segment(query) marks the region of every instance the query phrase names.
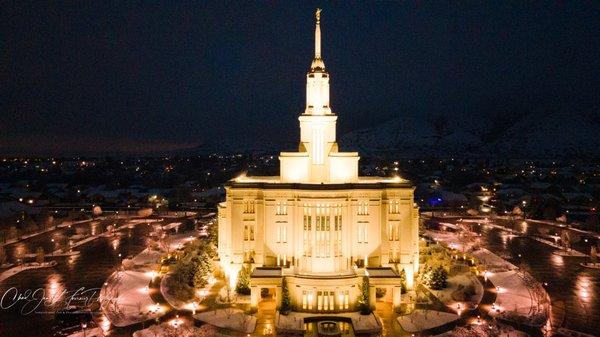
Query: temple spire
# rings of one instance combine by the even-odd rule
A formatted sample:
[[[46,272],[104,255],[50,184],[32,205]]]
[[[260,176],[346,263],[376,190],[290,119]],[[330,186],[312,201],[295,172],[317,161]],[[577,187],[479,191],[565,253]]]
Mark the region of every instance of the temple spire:
[[[321,57],[321,40],[320,19],[320,15],[322,10],[318,7],[315,13],[316,24],[315,33],[315,59],[320,59]]]
[[[321,56],[321,34],[320,23],[321,9],[317,8],[315,15],[316,22],[315,33],[315,55],[311,65],[311,72],[320,71],[322,72],[325,71],[325,66]]]

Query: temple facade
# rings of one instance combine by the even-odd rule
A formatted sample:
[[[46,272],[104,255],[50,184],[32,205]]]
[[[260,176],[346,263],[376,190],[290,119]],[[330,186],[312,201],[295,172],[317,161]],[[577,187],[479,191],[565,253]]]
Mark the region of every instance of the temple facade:
[[[362,177],[358,175],[359,154],[355,152],[340,152],[336,140],[337,115],[331,109],[329,90],[330,76],[321,55],[321,29],[320,11],[316,11],[315,52],[306,80],[306,108],[299,117],[300,139],[297,152],[280,152],[280,176],[240,176],[226,183],[226,199],[218,208],[219,239],[218,244],[219,261],[233,285],[243,264],[251,264],[253,268],[251,280],[251,300],[253,307],[258,305],[262,288],[268,288],[280,304],[282,279],[286,279],[294,310],[318,313],[355,311],[363,277],[369,277],[371,301],[375,300],[376,288],[386,288],[385,300],[400,306],[400,272],[405,271],[408,289],[412,288],[414,275],[418,270],[418,209],[413,201],[414,186],[399,177]]]

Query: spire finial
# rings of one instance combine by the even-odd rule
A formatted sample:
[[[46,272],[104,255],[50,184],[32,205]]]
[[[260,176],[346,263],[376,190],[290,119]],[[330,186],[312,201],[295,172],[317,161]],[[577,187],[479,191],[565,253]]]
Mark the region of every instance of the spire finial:
[[[322,9],[318,8],[317,7],[315,14],[316,23],[315,34],[315,59],[320,59],[321,57],[321,37],[320,22],[320,18]]]

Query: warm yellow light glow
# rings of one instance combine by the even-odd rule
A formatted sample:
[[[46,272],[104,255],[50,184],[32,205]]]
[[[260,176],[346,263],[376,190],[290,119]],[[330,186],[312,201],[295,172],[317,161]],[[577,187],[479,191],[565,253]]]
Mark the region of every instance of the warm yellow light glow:
[[[325,69],[323,59],[315,57],[306,79],[307,93],[306,109],[298,118],[300,126],[300,139],[296,152],[281,152],[279,156],[280,171],[278,176],[248,176],[244,171],[225,185],[225,201],[218,204],[218,249],[219,259],[229,292],[236,286],[239,269],[247,263],[265,268],[255,269],[250,300],[251,307],[257,308],[262,287],[273,288],[272,278],[289,277],[291,300],[306,310],[346,311],[354,309],[356,289],[362,275],[370,275],[366,268],[357,268],[362,262],[386,268],[400,268],[405,271],[408,290],[414,289],[414,275],[419,269],[419,232],[418,205],[414,203],[414,187],[399,175],[399,161],[384,169],[393,172],[393,176],[359,176],[359,156],[357,152],[341,152],[336,140],[337,115],[329,107],[329,75]],[[301,275],[324,274],[333,279],[340,275],[340,283],[321,282],[319,278],[301,279]],[[399,284],[386,298],[396,306],[400,304]],[[386,228],[393,222],[395,235],[389,235],[380,228]],[[357,275],[356,283],[350,287],[348,275]],[[205,296],[202,290],[198,290],[196,300],[200,303]],[[262,161],[267,164],[274,157],[263,156]],[[331,291],[331,285],[342,288]],[[276,297],[282,296],[277,288]]]
[[[105,334],[107,334],[111,327],[111,323],[110,320],[105,316],[103,314],[100,320],[100,327]]]
[[[237,270],[234,269],[236,268],[232,268],[232,270],[230,270],[229,277],[229,285],[232,289],[235,288],[237,282],[237,278],[238,274]]]
[[[233,179],[237,182],[242,182],[246,181],[247,177],[247,176],[246,172],[243,172],[235,178]]]

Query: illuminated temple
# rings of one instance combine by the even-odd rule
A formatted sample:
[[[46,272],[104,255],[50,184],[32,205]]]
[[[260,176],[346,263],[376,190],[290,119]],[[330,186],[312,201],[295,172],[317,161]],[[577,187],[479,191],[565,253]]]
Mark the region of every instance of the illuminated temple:
[[[322,58],[321,45],[320,11],[316,11],[315,54],[306,78],[306,108],[299,117],[300,139],[297,152],[280,152],[280,176],[241,176],[226,183],[226,200],[219,205],[218,214],[219,235],[218,248],[220,264],[233,281],[245,262],[253,266],[251,281],[251,305],[256,308],[261,298],[261,289],[268,288],[279,304],[281,300],[281,283],[285,276],[294,310],[312,312],[335,312],[356,310],[357,300],[364,275],[369,277],[371,301],[375,301],[376,288],[386,288],[385,300],[400,306],[400,271],[406,272],[408,289],[412,288],[414,274],[418,269],[418,209],[413,202],[414,186],[399,177],[362,177],[358,175],[358,152],[340,152],[336,140],[336,124],[338,116],[331,110],[329,90],[330,77]]]

